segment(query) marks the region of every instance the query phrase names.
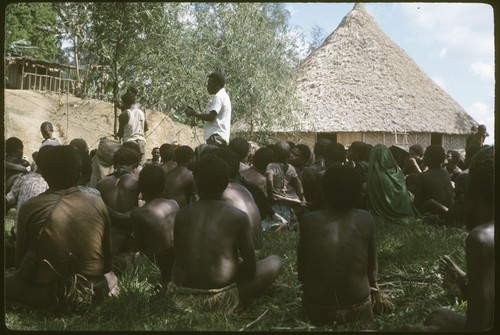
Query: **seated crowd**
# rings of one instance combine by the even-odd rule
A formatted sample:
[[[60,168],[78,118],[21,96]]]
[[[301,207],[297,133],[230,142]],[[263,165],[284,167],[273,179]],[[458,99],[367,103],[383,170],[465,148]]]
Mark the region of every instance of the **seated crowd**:
[[[358,320],[372,320],[376,314],[393,312],[395,307],[379,287],[375,221],[380,219],[401,224],[419,219],[426,223],[465,226],[469,232],[466,242],[467,272],[460,270],[450,258],[442,259],[444,271],[455,272],[463,279],[468,305],[466,316],[444,309],[433,312],[421,328],[435,330],[485,330],[493,326],[494,286],[493,147],[468,148],[465,163],[456,151],[446,152],[440,145],[412,145],[403,157],[381,144],[372,145],[357,141],[348,146],[320,138],[311,150],[307,145],[281,141],[259,148],[242,138],[233,138],[228,145],[201,145],[195,148],[185,145],[166,143],[152,150],[150,159],[141,159],[141,149],[133,142],[120,143],[104,138],[92,152],[82,138],[63,146],[51,135],[52,124],[42,124],[43,142],[32,163],[23,157],[23,142],[14,136],[6,140],[5,208],[15,210],[15,224],[5,242],[5,280],[7,305],[57,310],[64,299],[64,289],[76,274],[92,285],[94,301],[119,295],[119,265],[128,266],[140,253],[158,266],[166,294],[176,306],[233,313],[238,306],[245,306],[263,294],[275,281],[283,270],[281,257],[261,254],[264,234],[275,234],[287,230],[298,235],[297,263],[298,279],[301,285],[304,316],[314,325],[343,324]]]

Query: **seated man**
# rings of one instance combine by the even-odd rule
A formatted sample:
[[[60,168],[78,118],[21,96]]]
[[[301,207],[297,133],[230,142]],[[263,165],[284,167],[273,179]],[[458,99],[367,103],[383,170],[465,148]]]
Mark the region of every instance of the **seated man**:
[[[253,194],[241,182],[241,178],[239,173],[240,163],[237,154],[228,148],[219,148],[215,153],[218,157],[222,158],[227,165],[229,170],[229,183],[223,193],[222,198],[231,205],[245,212],[248,216],[252,230],[252,238],[255,249],[258,250],[262,248],[263,241],[261,223],[261,215]],[[264,201],[267,200],[264,195]],[[260,191],[258,187],[256,191]]]
[[[165,174],[165,184],[163,194],[163,198],[176,200],[180,208],[187,206],[192,200],[196,192],[196,187],[192,172],[190,169],[194,160],[194,152],[192,148],[186,145],[178,147],[175,151],[175,160],[178,165]]]
[[[80,275],[93,284],[94,298],[98,299],[116,291],[117,280],[112,271],[110,231],[110,220],[104,203],[100,197],[79,191],[77,184],[81,171],[81,157],[76,149],[70,146],[50,147],[39,163],[44,178],[50,187],[47,191],[25,202],[19,211],[15,258],[16,268],[15,274],[5,274],[6,301],[10,304],[36,308],[51,309],[58,307],[69,298],[63,294],[71,288],[72,282],[76,275]]]
[[[95,187],[101,194],[101,196],[108,209],[112,225],[111,236],[112,240],[113,254],[135,251],[135,243],[132,236],[132,225],[130,219],[130,211],[138,206],[138,198],[139,194],[138,187],[138,177],[134,172],[140,161],[140,155],[137,151],[127,148],[120,148],[113,154],[113,162],[115,171],[97,183]]]
[[[253,159],[253,163],[251,167],[245,170],[241,171],[241,175],[246,180],[256,185],[267,195],[266,182],[266,169],[268,165],[273,161],[273,153],[271,149],[266,147],[262,147],[257,150]]]
[[[303,289],[302,305],[308,319],[317,326],[336,323],[343,324],[354,321],[373,320],[373,311],[390,311],[394,308],[390,302],[382,297],[377,284],[378,266],[375,236],[375,226],[373,218],[368,212],[354,208],[362,189],[362,179],[353,168],[342,166],[335,166],[326,170],[323,187],[328,209],[306,213],[300,220],[297,260],[298,277]],[[375,299],[373,309],[371,299]]]
[[[160,146],[160,148],[161,166],[165,173],[169,172],[171,170],[177,166],[177,162],[174,160],[175,156],[175,152],[176,146],[172,144],[166,143],[165,143]]]
[[[429,145],[426,149],[424,155],[424,161],[428,167],[428,170],[419,174],[416,183],[414,203],[418,210],[423,215],[430,214],[442,217],[454,203],[454,191],[450,177],[448,173],[442,166],[445,160],[445,151],[440,145]]]
[[[180,210],[176,217],[174,226],[175,262],[172,272],[172,280],[169,284],[167,290],[170,297],[179,308],[194,308],[203,310],[233,312],[240,302],[245,305],[260,295],[275,281],[282,266],[281,259],[274,255],[256,262],[251,227],[248,217],[244,212],[230,205],[221,198],[229,182],[229,173],[226,163],[218,157],[210,154],[200,159],[193,172],[197,184],[200,200]],[[243,259],[240,263],[238,255]]]
[[[495,299],[495,264],[494,241],[494,147],[486,147],[477,153],[472,160],[469,170],[469,186],[465,197],[467,214],[466,225],[469,232],[467,236],[465,249],[467,269],[466,273],[460,270],[449,258],[445,257],[443,266],[460,277],[467,277],[467,283],[462,287],[467,299],[467,308],[465,316],[445,308],[439,309],[431,313],[424,323],[424,328],[443,331],[487,331],[493,327]]]
[[[145,205],[132,210],[131,216],[137,248],[143,253],[154,263],[158,265],[160,270],[163,282],[169,282],[174,261],[173,247],[174,248],[173,234],[174,220],[179,208],[178,204],[173,200],[169,200],[161,198],[165,181],[165,175],[163,169],[157,165],[146,165],[140,172],[138,184],[138,188],[142,195]]]

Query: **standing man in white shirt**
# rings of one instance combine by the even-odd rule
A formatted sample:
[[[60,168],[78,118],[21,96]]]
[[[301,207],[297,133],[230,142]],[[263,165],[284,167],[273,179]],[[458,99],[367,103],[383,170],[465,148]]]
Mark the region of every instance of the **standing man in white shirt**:
[[[207,144],[210,144],[218,146],[228,146],[230,136],[231,114],[231,102],[229,97],[224,88],[225,83],[225,79],[224,75],[218,72],[213,72],[208,77],[207,87],[208,93],[214,95],[211,101],[206,108],[206,113],[196,113],[192,107],[187,107],[185,110],[186,115],[195,117],[204,121],[205,122],[204,131],[204,138]]]

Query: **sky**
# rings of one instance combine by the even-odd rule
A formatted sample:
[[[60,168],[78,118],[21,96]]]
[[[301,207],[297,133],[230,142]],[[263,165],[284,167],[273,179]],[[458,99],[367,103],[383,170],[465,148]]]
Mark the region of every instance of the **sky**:
[[[485,141],[486,144],[494,144],[495,75],[494,70],[494,20],[493,7],[487,4],[473,3],[416,3],[362,3],[365,9],[389,38],[402,48],[415,62],[419,67],[457,102],[480,124],[484,124],[489,134]],[[328,36],[336,29],[345,15],[353,9],[355,3],[311,3],[285,3],[286,7],[290,14],[289,25],[301,32],[306,40],[312,41],[311,33],[314,26],[322,28]]]

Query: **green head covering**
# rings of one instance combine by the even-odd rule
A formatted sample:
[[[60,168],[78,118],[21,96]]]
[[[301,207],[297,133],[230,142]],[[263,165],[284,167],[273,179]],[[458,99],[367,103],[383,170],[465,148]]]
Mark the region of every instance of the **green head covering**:
[[[407,189],[404,176],[401,171],[389,149],[384,144],[376,144],[372,149],[370,154],[367,181],[367,189],[369,201],[369,205],[374,215],[382,217],[387,220],[394,221],[409,221],[420,216],[413,204]]]

